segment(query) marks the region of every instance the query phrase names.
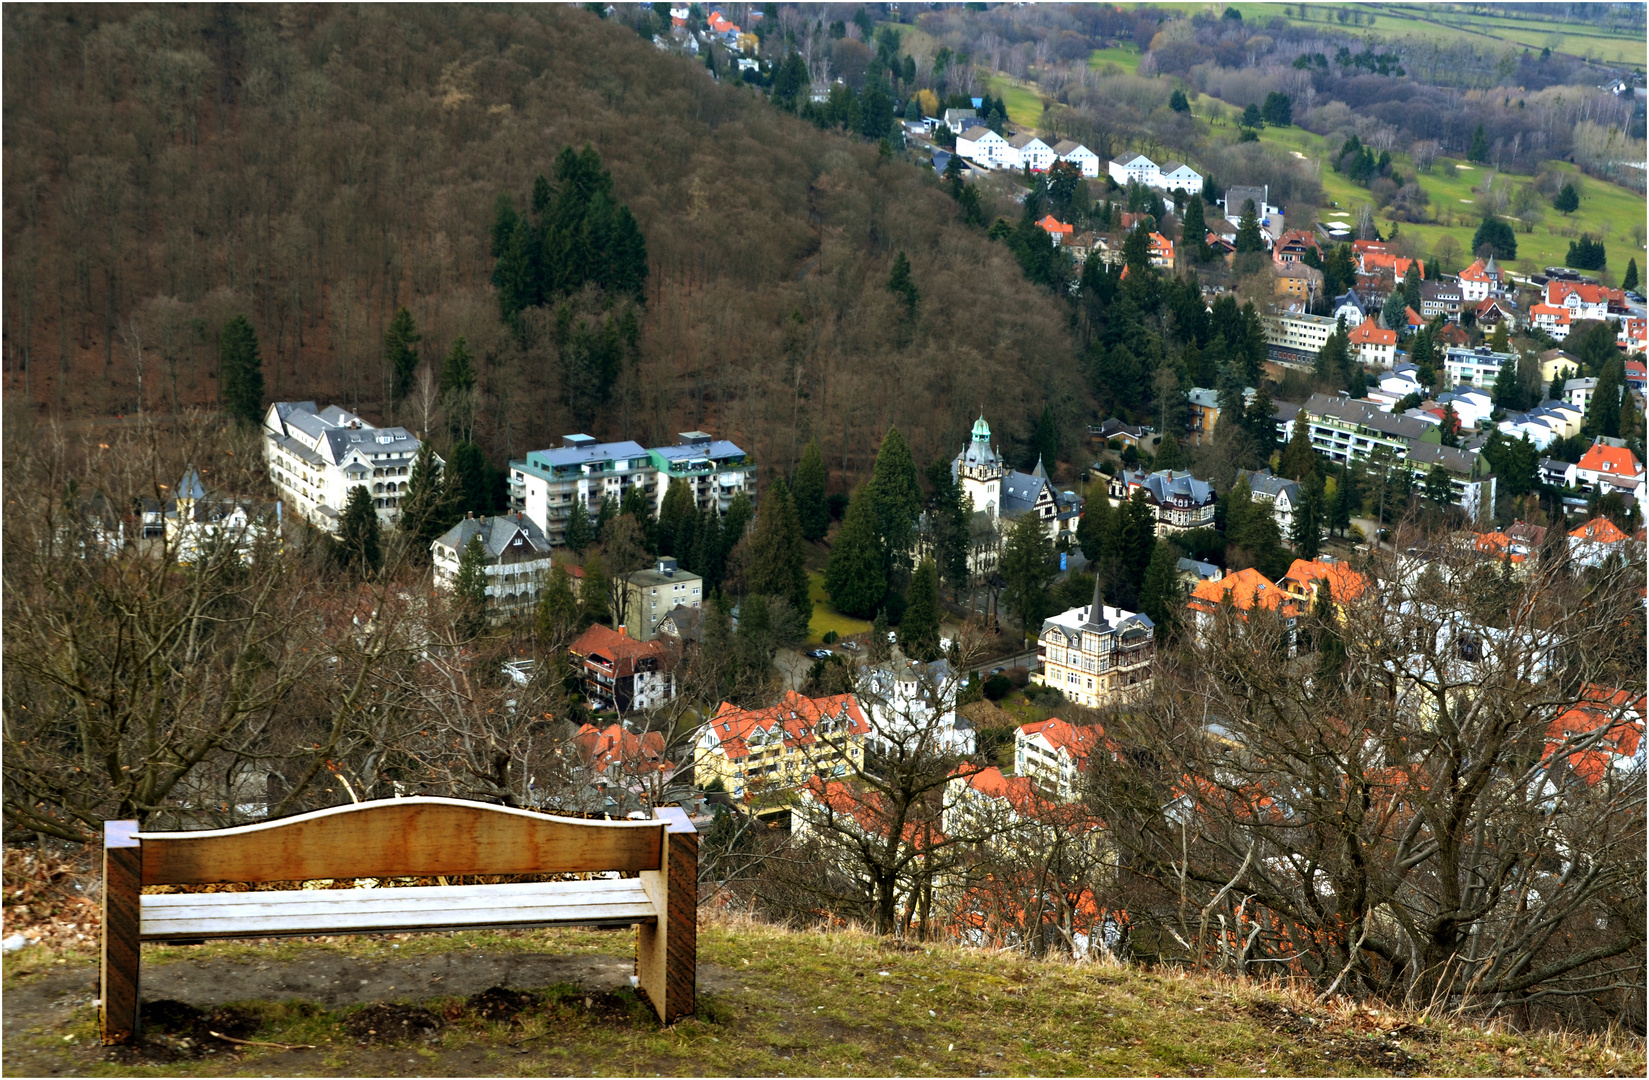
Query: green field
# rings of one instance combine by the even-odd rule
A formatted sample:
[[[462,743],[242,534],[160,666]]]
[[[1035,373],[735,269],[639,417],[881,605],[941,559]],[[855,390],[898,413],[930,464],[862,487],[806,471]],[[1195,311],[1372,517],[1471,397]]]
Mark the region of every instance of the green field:
[[[814,603],[809,625],[808,642],[814,644],[821,643],[826,632],[834,630],[840,638],[868,632],[872,626],[869,622],[841,614],[830,604],[825,588],[822,572],[814,571],[809,573],[809,594]]]
[[[1390,40],[1417,37],[1439,43],[1466,42],[1488,50],[1551,48],[1559,52],[1641,70],[1645,67],[1644,35],[1606,30],[1547,17],[1514,17],[1473,12],[1460,5],[1366,4],[1354,5],[1359,14],[1376,16],[1373,27],[1341,24],[1333,16],[1350,5],[1305,5],[1314,18],[1298,19],[1298,5],[1240,1],[1232,4],[1185,3],[1173,2],[1150,5],[1153,10],[1169,9],[1188,15],[1201,11],[1222,12],[1227,7],[1235,7],[1248,23],[1263,24],[1281,16],[1291,25],[1317,26]]]
[[[1512,266],[1525,272],[1549,265],[1562,265],[1572,236],[1584,231],[1603,236],[1609,251],[1609,265],[1602,275],[1607,280],[1618,280],[1629,258],[1637,257],[1641,271],[1646,264],[1644,249],[1631,238],[1632,225],[1644,223],[1645,198],[1625,188],[1590,177],[1579,176],[1582,202],[1576,214],[1565,216],[1547,206],[1545,219],[1530,233],[1517,232],[1518,257]],[[1401,231],[1419,237],[1429,250],[1444,235],[1452,235],[1466,251],[1479,220],[1472,188],[1483,178],[1487,167],[1440,158],[1429,175],[1420,175],[1419,182],[1430,198],[1434,224],[1400,224]],[[1259,140],[1319,163],[1324,202],[1319,214],[1325,219],[1355,223],[1359,207],[1370,202],[1370,192],[1330,169],[1328,140],[1297,127],[1263,129]],[[1215,136],[1235,130],[1239,109],[1204,95],[1193,103],[1193,112],[1216,125]],[[1411,177],[1415,171],[1407,153],[1393,153],[1393,169]],[[1549,161],[1546,167],[1580,176],[1573,165]],[[1529,182],[1530,177],[1507,174],[1514,187]],[[1390,226],[1381,218],[1382,232]]]
[[[1035,89],[1017,83],[1004,74],[991,77],[987,85],[991,95],[1003,99],[1007,107],[1009,121],[1032,132],[1036,131],[1044,110],[1041,97]]]
[[[1089,58],[1088,66],[1096,70],[1101,69],[1107,64],[1115,64],[1124,71],[1130,74],[1136,74],[1141,56],[1137,48],[1131,45],[1094,50]]]

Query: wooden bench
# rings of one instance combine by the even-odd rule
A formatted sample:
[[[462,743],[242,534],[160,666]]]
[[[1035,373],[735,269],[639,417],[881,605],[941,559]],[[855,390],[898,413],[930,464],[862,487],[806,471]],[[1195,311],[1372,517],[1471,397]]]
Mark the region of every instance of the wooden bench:
[[[224,830],[160,833],[140,832],[135,821],[105,822],[100,1021],[105,1044],[128,1043],[138,1031],[140,946],[143,942],[567,925],[638,926],[636,976],[664,1024],[695,1011],[697,835],[682,809],[659,807],[654,820],[613,822],[570,819],[454,799],[421,797],[372,801]],[[141,886],[455,875],[517,875],[606,871],[635,872],[630,878],[490,885],[141,895]]]

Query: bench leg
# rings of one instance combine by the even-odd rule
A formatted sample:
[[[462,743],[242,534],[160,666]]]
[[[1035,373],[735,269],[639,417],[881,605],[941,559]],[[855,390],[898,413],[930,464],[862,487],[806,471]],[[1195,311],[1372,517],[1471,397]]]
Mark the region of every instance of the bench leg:
[[[665,833],[663,870],[640,872],[643,887],[660,912],[656,925],[643,924],[638,927],[637,980],[666,1026],[692,1014],[696,1008],[696,922],[698,895],[697,868],[698,835],[690,831]]]
[[[139,825],[134,821],[106,821],[105,826],[102,913],[102,948],[100,982],[100,1016],[101,1036],[104,1044],[130,1043],[138,1032],[140,940],[140,900],[142,869],[142,848],[133,836]]]

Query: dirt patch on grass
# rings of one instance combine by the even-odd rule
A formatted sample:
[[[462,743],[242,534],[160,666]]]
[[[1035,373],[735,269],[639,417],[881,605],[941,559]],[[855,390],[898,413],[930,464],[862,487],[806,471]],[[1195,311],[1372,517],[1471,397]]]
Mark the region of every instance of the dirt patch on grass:
[[[1369,1038],[1337,1028],[1327,1019],[1274,1001],[1264,1000],[1250,1006],[1248,1013],[1274,1033],[1293,1036],[1302,1049],[1327,1059],[1354,1063],[1360,1067],[1388,1071],[1397,1076],[1414,1075],[1422,1067],[1421,1059],[1408,1053],[1393,1038],[1402,1037],[1417,1042],[1437,1040],[1435,1033],[1413,1025],[1406,1025],[1381,1037]]]
[[[499,986],[495,986],[469,998],[465,1009],[475,1018],[485,1021],[512,1021],[520,1014],[538,1003],[537,995],[512,990]]]
[[[429,1010],[420,1007],[389,1003],[379,1003],[357,1011],[344,1018],[341,1025],[346,1032],[363,1043],[384,1042],[407,1042],[420,1039],[427,1041],[436,1037],[443,1025],[443,1021]]]
[[[1325,1022],[1322,1018],[1296,1010],[1277,1002],[1267,1000],[1255,1003],[1249,1010],[1250,1014],[1275,1033],[1294,1035],[1314,1034],[1321,1031]]]
[[[244,1039],[255,1033],[261,1025],[261,1019],[255,1011],[232,1006],[203,1010],[172,998],[142,1002],[140,1009],[141,1036],[134,1044],[112,1048],[110,1052],[111,1059],[126,1065],[162,1064],[230,1051],[234,1045],[229,1039]]]

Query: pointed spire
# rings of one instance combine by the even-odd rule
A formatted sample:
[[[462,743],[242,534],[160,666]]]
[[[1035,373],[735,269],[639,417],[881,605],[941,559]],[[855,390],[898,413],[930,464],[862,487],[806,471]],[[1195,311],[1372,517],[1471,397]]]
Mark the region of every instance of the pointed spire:
[[[1101,580],[1096,573],[1094,593],[1087,620],[1084,627],[1102,631],[1110,628],[1107,620],[1104,615]]]
[[[1044,480],[1049,479],[1045,469],[1042,456],[1039,454],[1036,465],[1032,473],[1033,477]]]

